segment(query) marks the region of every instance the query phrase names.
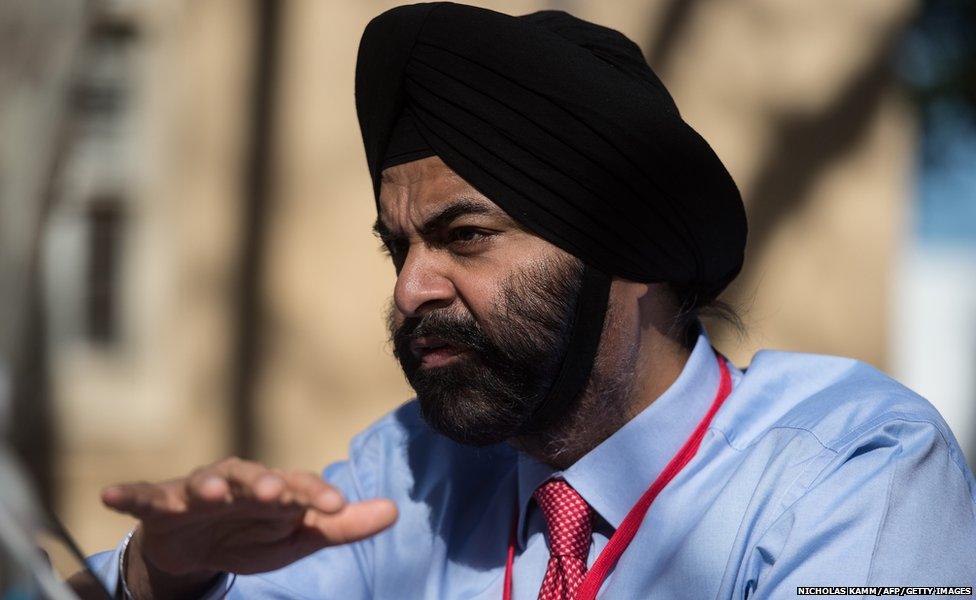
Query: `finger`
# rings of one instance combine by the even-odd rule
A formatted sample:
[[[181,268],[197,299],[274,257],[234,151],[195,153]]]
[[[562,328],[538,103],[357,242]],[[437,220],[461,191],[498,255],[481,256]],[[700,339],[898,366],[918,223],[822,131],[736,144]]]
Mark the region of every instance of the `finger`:
[[[285,474],[285,479],[294,501],[304,506],[314,508],[327,514],[336,513],[344,507],[345,501],[340,492],[326,482],[316,474],[302,471],[295,471]]]
[[[268,501],[277,499],[284,487],[283,481],[266,467],[258,463],[231,458],[194,471],[186,481],[186,491],[189,498],[197,505],[209,506],[218,505],[228,505],[237,500],[247,500]]]
[[[398,517],[398,512],[394,503],[387,499],[375,499],[347,504],[337,513],[330,515],[324,515],[315,511],[308,511],[304,524],[308,533],[313,533],[322,537],[320,541],[324,546],[351,543],[375,535],[392,525]]]
[[[235,498],[250,499],[266,504],[279,501],[287,486],[282,475],[259,463],[234,459],[227,466],[227,479],[231,486],[232,492]]]
[[[159,514],[170,514],[182,512],[186,507],[181,498],[174,494],[169,489],[171,482],[156,484],[145,482],[117,484],[104,489],[101,495],[102,500],[105,505],[117,511],[130,514],[140,519]]]
[[[191,505],[199,507],[209,507],[227,505],[233,501],[230,484],[219,470],[212,467],[204,467],[193,472],[186,479],[184,484],[187,497]]]

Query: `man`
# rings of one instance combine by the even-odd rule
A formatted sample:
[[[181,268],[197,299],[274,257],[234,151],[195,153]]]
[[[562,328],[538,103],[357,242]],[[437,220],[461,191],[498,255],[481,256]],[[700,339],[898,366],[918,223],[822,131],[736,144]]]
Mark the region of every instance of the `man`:
[[[120,548],[94,559],[110,586],[134,597],[349,598],[771,598],[793,597],[804,586],[972,586],[976,579],[976,483],[944,421],[926,401],[864,364],[845,359],[763,351],[741,372],[714,351],[696,319],[741,269],[746,231],[739,191],[708,145],[688,126],[634,44],[618,33],[552,10],[517,18],[451,3],[402,6],[374,19],[364,33],[357,66],[357,107],[377,202],[376,229],[398,273],[388,322],[394,349],[417,397],[355,438],[348,460],[327,468],[323,478],[229,458],[172,481],[113,486],[102,494],[106,504],[141,520]]]

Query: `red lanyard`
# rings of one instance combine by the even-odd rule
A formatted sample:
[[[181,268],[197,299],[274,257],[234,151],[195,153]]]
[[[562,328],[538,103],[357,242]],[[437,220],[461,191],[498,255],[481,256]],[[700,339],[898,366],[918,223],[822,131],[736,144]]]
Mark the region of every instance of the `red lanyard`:
[[[604,581],[632,540],[651,505],[660,492],[696,454],[704,435],[714,416],[731,391],[731,377],[726,361],[716,353],[721,375],[718,390],[711,406],[708,411],[687,440],[628,513],[592,566],[588,571],[577,592],[576,600],[594,600]],[[512,584],[518,517],[517,510],[510,534],[503,587],[503,600],[512,600]]]

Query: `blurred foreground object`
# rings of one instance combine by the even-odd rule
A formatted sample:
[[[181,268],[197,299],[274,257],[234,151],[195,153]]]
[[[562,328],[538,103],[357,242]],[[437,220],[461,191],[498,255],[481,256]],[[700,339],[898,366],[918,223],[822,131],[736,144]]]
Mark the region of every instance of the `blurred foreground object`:
[[[67,599],[77,598],[55,576],[51,568],[35,545],[35,540],[39,531],[43,529],[42,520],[37,510],[38,502],[31,492],[28,482],[6,450],[0,445],[0,600],[25,600],[34,598]]]
[[[77,52],[83,41],[85,26],[85,5],[77,0],[55,0],[44,2],[13,0],[0,6],[0,124],[0,244],[0,420],[0,429],[37,481],[43,498],[50,495],[52,444],[50,406],[48,399],[44,322],[38,268],[42,229],[57,183],[58,164],[68,143],[67,98]]]

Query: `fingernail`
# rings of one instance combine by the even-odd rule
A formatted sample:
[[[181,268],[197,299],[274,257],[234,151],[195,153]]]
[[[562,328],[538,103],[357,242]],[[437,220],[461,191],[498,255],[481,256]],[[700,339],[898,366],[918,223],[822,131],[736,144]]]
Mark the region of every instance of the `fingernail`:
[[[113,485],[103,489],[101,495],[104,500],[115,500],[122,495],[123,489],[119,486]]]
[[[200,492],[205,498],[217,500],[217,498],[225,493],[226,482],[222,478],[215,476],[209,476],[204,478],[200,485]]]
[[[253,488],[259,499],[268,500],[275,498],[281,493],[284,487],[284,481],[279,477],[272,474],[267,474],[261,476],[255,483]]]
[[[326,490],[318,494],[316,505],[323,510],[328,511],[334,511],[340,509],[344,503],[342,496],[334,490]]]
[[[201,486],[207,488],[213,488],[222,487],[225,481],[219,477],[215,476],[208,476],[202,482]]]

